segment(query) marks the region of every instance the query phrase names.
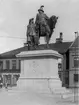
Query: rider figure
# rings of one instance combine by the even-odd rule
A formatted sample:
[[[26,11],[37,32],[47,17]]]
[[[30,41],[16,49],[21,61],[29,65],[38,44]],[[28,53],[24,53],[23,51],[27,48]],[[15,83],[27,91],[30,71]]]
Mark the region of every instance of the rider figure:
[[[27,27],[27,41],[31,43],[34,36],[35,37],[36,36],[35,27],[34,18],[31,18],[29,21],[29,23]]]
[[[36,22],[35,22],[38,28],[40,27],[42,29],[46,29],[41,31],[48,32],[49,34],[50,30],[50,29],[47,23],[48,18],[49,20],[48,16],[44,13],[43,6],[44,8],[43,4],[40,8],[39,10],[38,8],[38,12],[39,12],[36,16]],[[41,33],[42,35],[42,32]]]

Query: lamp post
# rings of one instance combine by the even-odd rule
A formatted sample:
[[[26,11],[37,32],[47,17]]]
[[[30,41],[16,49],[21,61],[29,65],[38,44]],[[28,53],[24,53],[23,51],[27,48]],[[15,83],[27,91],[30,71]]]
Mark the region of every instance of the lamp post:
[[[74,83],[74,103],[75,101],[77,105],[79,104],[77,104],[78,102],[78,88],[76,83]],[[75,57],[79,56],[78,55],[77,49],[76,44],[74,49],[76,50],[74,50],[75,54]],[[78,32],[75,32],[75,40],[78,36]],[[75,74],[77,74],[77,70],[75,66]]]

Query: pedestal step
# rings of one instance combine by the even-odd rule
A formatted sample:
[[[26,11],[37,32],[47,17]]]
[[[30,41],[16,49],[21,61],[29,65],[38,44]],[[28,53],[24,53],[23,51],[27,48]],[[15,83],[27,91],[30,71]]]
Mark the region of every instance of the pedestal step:
[[[17,83],[17,87],[18,89],[26,91],[27,89],[31,89],[41,93],[51,93],[60,94],[69,93],[70,91],[63,87],[62,88],[61,81],[58,79],[42,79],[44,78],[40,79],[39,78],[37,79],[31,79],[27,78],[29,79],[24,78],[20,78]]]

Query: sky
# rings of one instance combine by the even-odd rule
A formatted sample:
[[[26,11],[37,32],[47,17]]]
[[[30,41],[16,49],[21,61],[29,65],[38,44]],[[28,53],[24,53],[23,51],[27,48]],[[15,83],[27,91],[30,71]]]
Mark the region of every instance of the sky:
[[[50,43],[56,42],[55,41],[57,37],[58,39],[60,31],[61,32],[63,32],[63,40],[66,41],[74,41],[75,37],[75,36],[74,32],[79,31],[79,0],[0,0],[0,53],[4,52],[21,47],[23,46],[26,41],[26,32],[29,19],[33,17],[34,18],[35,18],[37,13],[38,13],[38,9],[39,9],[41,5],[44,5],[44,10],[46,14],[50,17],[50,16],[55,15],[59,17],[59,19],[58,20],[50,41]],[[17,38],[14,38],[15,37]]]

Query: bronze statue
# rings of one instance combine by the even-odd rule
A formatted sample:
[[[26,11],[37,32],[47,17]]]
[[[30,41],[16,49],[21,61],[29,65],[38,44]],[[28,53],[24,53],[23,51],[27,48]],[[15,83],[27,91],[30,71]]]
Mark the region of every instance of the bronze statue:
[[[58,17],[57,17],[54,15],[49,18],[44,12],[43,7],[44,7],[43,4],[40,8],[39,10],[38,8],[38,12],[39,12],[36,16],[36,20],[34,24],[34,18],[30,19],[29,21],[29,25],[27,27],[27,42],[29,46],[35,46],[39,44],[39,41],[40,37],[45,37],[46,39],[47,47],[48,47],[51,36],[54,31],[55,26],[57,22]]]

